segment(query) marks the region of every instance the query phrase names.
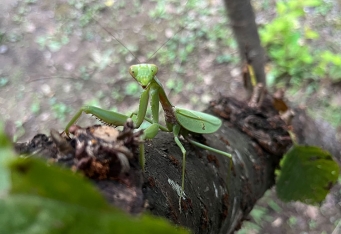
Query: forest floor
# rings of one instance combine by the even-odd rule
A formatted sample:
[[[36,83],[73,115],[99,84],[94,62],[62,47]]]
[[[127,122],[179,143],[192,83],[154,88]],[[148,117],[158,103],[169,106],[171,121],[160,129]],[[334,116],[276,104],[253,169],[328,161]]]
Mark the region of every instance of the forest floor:
[[[141,89],[130,76],[128,72],[128,66],[141,61],[159,65],[159,77],[174,104],[191,109],[202,110],[209,101],[222,95],[234,96],[242,100],[245,96],[239,66],[237,48],[228,24],[222,1],[189,1],[184,3],[157,1],[96,1],[87,0],[79,1],[44,1],[28,0],[22,1],[2,0],[1,5],[4,13],[0,16],[0,119],[12,126],[14,140],[24,141],[30,139],[36,132],[48,133],[51,128],[61,130],[81,105],[88,104],[126,113],[136,110]],[[250,215],[250,221],[246,221],[239,233],[341,233],[341,187],[340,180],[320,207],[310,206],[298,202],[283,203],[276,196],[274,189],[268,191],[254,208]],[[313,117],[325,119],[341,132],[341,81],[333,82],[327,79],[311,82],[302,81],[302,86],[287,89],[287,98],[293,106],[305,106]],[[340,36],[333,31],[336,24],[340,32],[341,17],[337,14],[341,8],[340,1],[325,1],[327,5],[319,7],[319,12],[312,11],[308,19],[321,36],[319,47],[329,46],[337,51],[341,51]],[[265,24],[275,17],[274,1],[265,0],[255,3],[257,22]],[[78,124],[85,126],[96,121],[88,116],[82,116]],[[127,48],[123,47],[112,35],[119,39]],[[169,40],[161,49],[157,51],[167,40]]]

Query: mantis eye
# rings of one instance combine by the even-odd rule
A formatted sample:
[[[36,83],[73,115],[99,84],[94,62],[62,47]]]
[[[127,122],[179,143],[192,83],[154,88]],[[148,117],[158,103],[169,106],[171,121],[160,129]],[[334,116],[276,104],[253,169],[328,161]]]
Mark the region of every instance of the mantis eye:
[[[158,71],[158,70],[157,66],[153,64],[151,70],[150,70],[152,74],[152,75],[156,75]]]
[[[129,68],[129,73],[130,73],[132,77],[136,78],[136,77],[138,73],[136,68],[132,66],[132,67]]]

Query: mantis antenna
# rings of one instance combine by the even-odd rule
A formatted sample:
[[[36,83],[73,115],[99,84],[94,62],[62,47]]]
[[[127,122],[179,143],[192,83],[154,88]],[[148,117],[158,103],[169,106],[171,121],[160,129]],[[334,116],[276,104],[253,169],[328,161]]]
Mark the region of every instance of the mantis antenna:
[[[111,36],[121,45],[136,59],[139,63],[141,63],[137,57],[123,44],[125,43],[123,43],[108,30],[103,26],[100,24],[98,20],[96,20],[93,16],[93,20],[104,30]]]
[[[127,48],[127,46],[116,37],[108,30],[102,25],[100,24],[98,20],[96,20],[93,16],[93,20],[105,31],[111,36],[121,45],[140,63],[142,62]],[[147,60],[148,60],[154,57],[160,49],[164,47],[170,40],[185,28],[184,26],[183,26],[179,28],[174,35],[166,40]]]

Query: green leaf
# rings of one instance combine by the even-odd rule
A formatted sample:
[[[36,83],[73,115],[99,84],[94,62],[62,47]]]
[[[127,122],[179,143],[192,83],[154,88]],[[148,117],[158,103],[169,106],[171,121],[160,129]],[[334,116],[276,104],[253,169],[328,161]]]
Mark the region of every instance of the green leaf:
[[[305,37],[308,39],[315,39],[319,38],[319,34],[311,29],[309,28],[305,28]]]
[[[287,8],[286,4],[283,2],[278,2],[276,6],[276,10],[279,15],[284,14],[286,12]]]
[[[284,156],[280,164],[281,168],[277,180],[276,188],[279,198],[285,201],[300,201],[309,204],[316,204],[323,201],[334,183],[336,183],[339,173],[339,165],[333,160],[331,155],[326,151],[314,146],[304,146],[294,145]]]
[[[255,206],[253,210],[252,210],[250,214],[253,219],[254,219],[257,224],[261,224],[264,220],[264,216],[265,216],[267,212],[266,208],[258,206]]]
[[[18,158],[10,164],[12,183],[11,194],[30,194],[40,196],[83,206],[88,208],[107,209],[108,207],[107,203],[98,191],[87,181],[79,175],[71,172],[70,170],[61,168],[53,165],[48,166],[47,163],[37,159],[29,158]]]
[[[13,159],[15,154],[14,155],[13,147],[11,142],[6,135],[4,131],[4,125],[0,120],[0,195],[2,195],[8,191],[10,187],[10,173],[7,167],[7,164],[9,160]]]
[[[182,229],[177,229],[165,221],[158,218],[154,218],[145,215],[141,217],[131,217],[118,210],[113,210],[106,212],[93,209],[72,204],[65,203],[61,201],[30,195],[15,195],[5,199],[0,199],[0,233],[14,233],[37,234],[66,234],[79,233],[86,234],[99,233],[103,234],[120,233],[120,234],[129,233],[149,234],[150,233],[189,233]]]
[[[0,77],[0,87],[2,87],[6,86],[9,82],[9,78],[5,77]]]
[[[2,159],[5,155],[5,151],[7,154],[8,150],[12,150],[12,144],[11,142],[6,135],[4,130],[4,126],[3,122],[0,121],[0,151],[1,157]]]
[[[125,93],[128,95],[138,95],[139,93],[140,86],[134,81],[131,82],[130,82],[126,85],[125,89]]]
[[[138,217],[132,217],[121,211],[110,206],[93,186],[81,176],[74,173],[69,170],[60,168],[54,165],[50,165],[38,159],[30,158],[17,158],[9,164],[12,180],[12,186],[11,193],[0,198],[0,233],[23,233],[27,234],[64,233],[189,233],[185,230],[174,227],[165,220],[148,215],[142,215]]]

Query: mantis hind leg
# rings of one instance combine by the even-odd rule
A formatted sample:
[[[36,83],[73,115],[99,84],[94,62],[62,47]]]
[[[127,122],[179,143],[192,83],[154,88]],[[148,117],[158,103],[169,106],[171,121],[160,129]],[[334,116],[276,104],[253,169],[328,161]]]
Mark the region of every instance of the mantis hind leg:
[[[217,153],[225,156],[230,158],[230,159],[232,158],[231,154],[228,153],[214,148],[208,146],[193,140],[189,139],[187,139],[190,143],[201,148]]]
[[[217,153],[225,156],[229,158],[230,160],[230,164],[229,177],[232,170],[233,164],[232,158],[232,155],[226,152],[213,148],[203,144],[190,139],[187,139],[190,143],[201,148]]]
[[[181,186],[182,190],[179,199],[179,206],[181,212],[181,199],[185,196],[184,189],[185,172],[186,160],[186,151],[184,147],[180,141],[179,139],[179,135],[181,127],[180,125],[174,125],[173,127],[174,139],[176,143],[180,149],[182,153],[183,158],[182,161],[182,175]]]

